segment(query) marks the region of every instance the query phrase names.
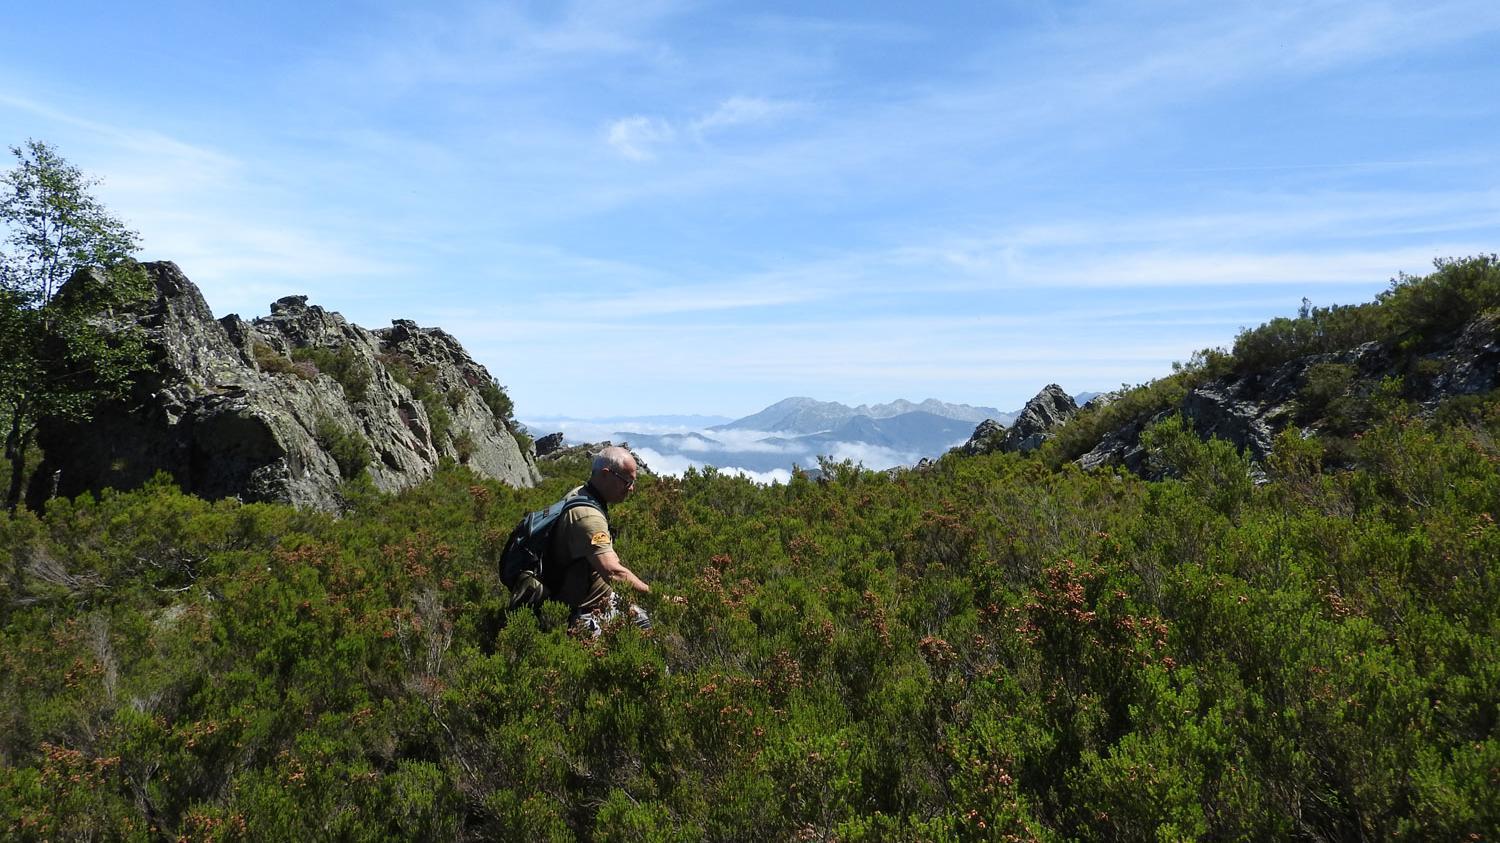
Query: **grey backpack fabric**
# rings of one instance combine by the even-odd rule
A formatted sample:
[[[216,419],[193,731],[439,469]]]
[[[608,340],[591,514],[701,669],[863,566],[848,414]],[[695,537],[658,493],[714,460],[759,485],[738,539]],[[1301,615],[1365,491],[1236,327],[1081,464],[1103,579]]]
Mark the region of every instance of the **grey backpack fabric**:
[[[505,586],[514,593],[525,578],[530,577],[546,585],[560,573],[546,570],[546,561],[553,533],[559,518],[565,512],[578,506],[590,506],[602,512],[606,511],[603,505],[585,493],[579,493],[565,498],[541,510],[531,512],[524,516],[509,536],[500,559],[500,577]]]

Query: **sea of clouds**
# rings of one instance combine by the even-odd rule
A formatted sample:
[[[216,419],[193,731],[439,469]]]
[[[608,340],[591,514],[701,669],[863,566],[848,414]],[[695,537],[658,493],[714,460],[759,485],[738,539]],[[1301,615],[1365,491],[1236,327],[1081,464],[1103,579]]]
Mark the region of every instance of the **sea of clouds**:
[[[721,473],[746,477],[757,483],[783,483],[789,481],[793,464],[807,469],[816,467],[820,456],[839,462],[847,460],[873,470],[881,470],[916,463],[922,455],[862,442],[820,443],[815,449],[795,441],[764,441],[787,436],[781,433],[733,429],[710,431],[700,426],[667,423],[646,419],[583,420],[568,418],[539,418],[522,422],[534,436],[562,432],[568,445],[609,441],[617,444],[630,438],[624,431],[655,436],[674,434],[703,436],[719,444],[688,438],[674,442],[675,449],[653,446],[630,446],[657,475],[680,476],[690,468],[701,470],[711,465]],[[730,464],[734,454],[782,455],[786,466],[761,470]]]

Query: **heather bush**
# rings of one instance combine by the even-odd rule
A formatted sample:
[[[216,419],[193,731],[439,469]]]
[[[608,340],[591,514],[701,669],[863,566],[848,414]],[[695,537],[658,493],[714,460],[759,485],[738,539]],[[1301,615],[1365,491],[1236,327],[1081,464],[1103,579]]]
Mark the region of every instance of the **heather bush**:
[[[327,374],[340,384],[349,402],[360,402],[366,399],[371,373],[351,346],[342,346],[336,349],[317,347],[294,348],[290,354],[293,361],[312,363],[318,372]]]

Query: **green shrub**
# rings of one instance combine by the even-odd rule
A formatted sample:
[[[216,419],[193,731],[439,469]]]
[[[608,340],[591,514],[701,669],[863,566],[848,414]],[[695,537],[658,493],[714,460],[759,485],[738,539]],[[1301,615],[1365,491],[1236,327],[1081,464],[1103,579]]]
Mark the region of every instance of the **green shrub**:
[[[1481,313],[1500,308],[1500,256],[1490,254],[1458,259],[1439,259],[1434,262],[1435,271],[1425,276],[1410,276],[1403,274],[1392,280],[1390,288],[1377,299],[1378,306],[1390,312],[1397,332],[1427,339],[1459,327]]]
[[[1356,371],[1353,365],[1329,362],[1315,364],[1309,367],[1305,375],[1303,384],[1297,395],[1297,417],[1299,422],[1306,424],[1321,418],[1333,401],[1344,396],[1355,378]]]
[[[455,390],[440,393],[436,388],[437,372],[433,367],[417,367],[409,357],[398,352],[387,352],[380,355],[379,359],[397,382],[408,388],[412,395],[422,403],[429,422],[428,438],[435,448],[440,448],[442,442],[451,434],[453,419],[448,407],[458,404],[453,398]]]
[[[482,399],[496,419],[508,425],[512,421],[514,408],[511,400],[503,387],[492,380],[480,384],[478,390]]]
[[[341,477],[346,480],[352,479],[363,472],[373,458],[373,451],[367,439],[357,431],[347,430],[330,417],[321,415],[317,420],[314,435],[317,442],[337,463]]]
[[[436,393],[429,392],[420,397],[430,424],[429,436],[431,441],[436,448],[450,435],[453,425],[453,417],[441,399]]]
[[[318,373],[317,367],[306,362],[296,362],[280,354],[267,344],[256,341],[251,345],[257,366],[263,371],[272,374],[291,375],[309,381],[314,380]]]
[[[454,447],[458,462],[461,464],[467,464],[472,457],[477,447],[472,434],[466,430],[459,433],[454,439]]]
[[[329,375],[342,386],[349,401],[358,402],[366,399],[370,377],[370,372],[357,353],[349,345],[335,349],[317,347],[293,348],[291,355],[294,361],[309,362],[315,365],[318,371]]]
[[[1170,475],[1181,479],[1189,485],[1194,497],[1224,515],[1234,517],[1251,495],[1253,487],[1249,457],[1228,441],[1215,437],[1205,440],[1201,439],[1182,415],[1172,415],[1143,430],[1140,441],[1153,460]]]

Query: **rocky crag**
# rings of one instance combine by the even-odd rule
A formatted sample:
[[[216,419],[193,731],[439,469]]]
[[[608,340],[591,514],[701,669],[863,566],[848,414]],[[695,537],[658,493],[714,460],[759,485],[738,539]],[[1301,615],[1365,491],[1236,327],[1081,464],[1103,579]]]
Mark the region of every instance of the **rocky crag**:
[[[429,478],[442,459],[451,459],[513,486],[532,486],[540,479],[529,447],[510,418],[510,402],[494,378],[447,333],[400,319],[384,330],[367,330],[296,295],[275,301],[268,316],[246,321],[234,314],[216,320],[196,286],[172,262],[145,263],[156,296],[109,319],[111,329],[142,331],[152,360],[127,400],[100,407],[88,423],[43,423],[37,436],[46,458],[33,479],[31,501],[55,494],[70,495],[107,488],[133,488],[163,470],[186,490],[204,497],[280,502],[335,512],[340,506],[340,486],[363,473],[381,491],[397,491]]]
[[[1058,387],[1051,384],[1030,401],[1009,429],[990,419],[980,424],[968,442],[954,450],[971,455],[997,451],[1026,453],[1038,447],[1075,419],[1094,432],[1081,446],[1075,441],[1063,456],[1088,469],[1119,466],[1151,478],[1159,474],[1140,442],[1144,430],[1170,416],[1179,413],[1200,437],[1225,439],[1258,463],[1270,456],[1277,435],[1291,427],[1303,436],[1351,433],[1337,428],[1360,422],[1346,411],[1376,399],[1384,384],[1400,383],[1401,397],[1414,402],[1419,413],[1431,413],[1446,401],[1462,396],[1480,396],[1500,386],[1500,312],[1490,311],[1475,316],[1456,329],[1426,339],[1420,351],[1413,352],[1404,338],[1366,342],[1345,350],[1305,355],[1257,370],[1231,373],[1200,381],[1176,399],[1128,413],[1101,414],[1128,392],[1098,394],[1081,409]],[[1102,425],[1096,419],[1113,419]]]
[[[1144,429],[1172,414],[1179,412],[1201,438],[1217,437],[1229,441],[1258,463],[1270,456],[1276,435],[1293,426],[1305,437],[1322,432],[1332,423],[1323,413],[1314,412],[1309,390],[1321,372],[1342,371],[1347,379],[1336,397],[1368,402],[1386,380],[1400,376],[1406,398],[1415,399],[1419,412],[1430,413],[1450,398],[1487,393],[1500,385],[1500,313],[1482,314],[1436,342],[1422,355],[1412,358],[1396,341],[1372,341],[1344,351],[1303,356],[1264,371],[1224,376],[1193,388],[1175,406],[1137,417],[1105,434],[1093,447],[1076,460],[1085,469],[1120,465],[1138,473],[1151,473],[1140,439]]]
[[[1010,427],[1006,428],[997,419],[986,419],[977,426],[967,442],[955,450],[968,455],[976,455],[995,451],[1025,453],[1035,450],[1052,435],[1053,431],[1073,417],[1079,410],[1074,398],[1056,384],[1049,384],[1027,402]]]

